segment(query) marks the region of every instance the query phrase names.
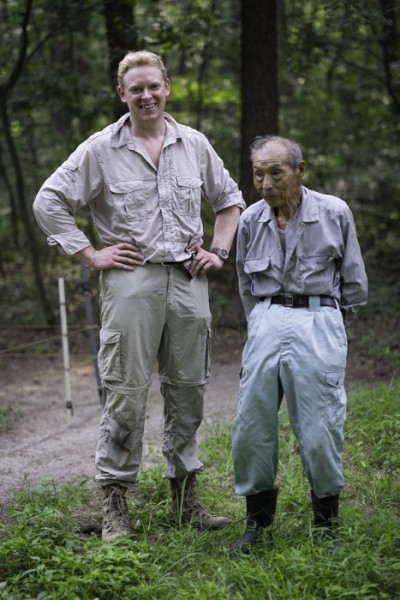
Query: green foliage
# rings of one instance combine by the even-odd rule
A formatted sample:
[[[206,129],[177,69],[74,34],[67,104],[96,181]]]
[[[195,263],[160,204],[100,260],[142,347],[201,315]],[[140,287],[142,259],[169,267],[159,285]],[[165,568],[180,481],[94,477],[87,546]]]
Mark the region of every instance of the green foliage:
[[[14,411],[11,406],[0,406],[0,433],[11,429],[15,421],[16,415]]]
[[[400,175],[398,170],[400,139],[398,66],[400,62],[397,30],[400,6],[398,2],[318,0],[296,1],[279,3],[279,37],[280,133],[299,140],[303,147],[307,164],[306,185],[343,197],[354,210],[360,239],[368,264],[384,277],[396,275],[399,265],[397,246],[400,233]],[[14,172],[9,147],[0,135],[0,236],[3,242],[0,252],[0,277],[32,268],[30,251],[23,229],[17,191],[23,183],[28,208],[43,181],[83,139],[112,121],[116,91],[110,86],[108,46],[102,3],[72,0],[50,3],[44,0],[33,2],[27,32],[27,55],[15,87],[9,89],[21,44],[21,23],[26,4],[23,0],[5,3],[1,10],[0,101],[6,102],[13,140],[23,169],[22,180]],[[234,178],[239,181],[239,154],[247,151],[240,142],[240,0],[185,0],[183,5],[172,0],[135,2],[131,1],[138,44],[163,55],[171,77],[172,87],[167,110],[182,122],[201,129],[215,146]],[[57,264],[56,251],[47,249],[45,238],[35,225],[42,265]],[[92,241],[98,242],[87,212],[80,212],[79,223]],[[207,240],[211,238],[214,216],[206,206],[203,213]]]
[[[0,561],[2,565],[1,597],[5,600],[42,599],[91,600],[95,598],[110,600],[122,598],[158,600],[176,598],[180,600],[249,599],[292,600],[299,597],[308,600],[385,600],[398,597],[400,590],[400,533],[398,461],[390,460],[399,452],[400,386],[394,383],[388,387],[372,388],[350,397],[346,433],[345,468],[347,483],[343,496],[340,544],[332,551],[311,536],[311,514],[308,485],[303,474],[285,409],[281,409],[280,493],[273,537],[264,539],[249,556],[228,557],[227,548],[243,530],[244,501],[234,495],[230,443],[230,427],[217,425],[202,446],[202,457],[206,468],[201,480],[204,501],[215,512],[233,517],[233,525],[219,532],[202,532],[174,523],[168,509],[168,484],[162,477],[162,465],[143,471],[138,488],[128,501],[132,525],[135,529],[135,538],[102,543],[95,534],[80,534],[77,525],[91,509],[96,519],[100,510],[97,491],[85,482],[78,486],[56,487],[49,483],[32,490],[27,481],[25,489],[16,496],[9,511],[9,521],[1,528]]]
[[[281,101],[280,126],[282,134],[296,139],[304,146],[308,172],[305,185],[345,198],[355,212],[361,244],[373,266],[398,272],[397,258],[392,262],[400,232],[399,209],[400,174],[395,167],[399,160],[400,140],[398,66],[391,52],[399,58],[399,45],[391,46],[388,30],[400,7],[398,2],[385,4],[395,12],[386,16],[381,12],[384,5],[373,0],[344,2],[326,0],[322,2],[286,3],[285,18],[280,21],[281,35]],[[393,61],[385,62],[390,54]]]

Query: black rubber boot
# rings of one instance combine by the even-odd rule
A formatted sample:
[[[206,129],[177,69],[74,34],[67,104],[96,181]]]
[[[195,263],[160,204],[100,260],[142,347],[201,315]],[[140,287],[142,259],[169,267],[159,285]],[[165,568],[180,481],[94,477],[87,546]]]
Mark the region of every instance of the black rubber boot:
[[[272,525],[276,509],[278,492],[277,488],[269,490],[265,490],[253,495],[246,496],[246,510],[247,518],[245,531],[239,541],[230,546],[230,554],[234,555],[238,553],[248,554],[251,548],[256,542],[260,535],[262,530]]]
[[[318,536],[325,537],[332,539],[336,538],[338,533],[339,501],[339,494],[322,498],[318,498],[315,494],[313,490],[311,490],[311,495],[314,518],[314,526],[317,530]]]

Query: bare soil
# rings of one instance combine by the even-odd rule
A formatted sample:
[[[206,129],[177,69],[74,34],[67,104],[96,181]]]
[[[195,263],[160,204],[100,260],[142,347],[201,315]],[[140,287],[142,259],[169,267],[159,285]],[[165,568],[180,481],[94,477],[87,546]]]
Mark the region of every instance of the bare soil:
[[[14,359],[0,377],[0,406],[11,406],[15,416],[12,428],[0,434],[0,504],[9,501],[14,491],[23,486],[26,478],[34,486],[48,480],[58,483],[74,482],[83,478],[95,478],[94,461],[99,423],[102,409],[93,365],[90,356],[74,357],[71,365],[72,411],[66,407],[64,374],[62,360],[36,359]],[[215,364],[205,399],[205,417],[199,432],[199,440],[214,422],[227,422],[234,418],[240,362],[240,353],[238,349],[229,363]],[[163,461],[162,451],[163,423],[163,405],[158,383],[158,377],[155,371],[149,392],[147,406],[143,454],[143,466],[151,466]]]
[[[0,503],[6,506],[15,491],[23,486],[28,478],[32,487],[49,480],[57,483],[72,483],[83,478],[93,479],[95,475],[94,460],[101,409],[93,363],[91,356],[72,354],[71,359],[71,378],[73,413],[65,405],[65,390],[62,357],[57,353],[53,358],[47,356],[43,358],[24,356],[10,360],[0,366],[0,406],[12,406],[14,422],[11,429],[0,434]],[[213,423],[232,423],[236,409],[243,334],[227,339],[217,335],[213,351],[213,368],[205,399],[205,418],[198,433],[200,441]],[[163,409],[157,374],[154,373],[148,398],[143,456],[144,467],[162,463]],[[363,367],[358,356],[353,356],[350,350],[347,372],[347,388],[391,379],[387,373],[376,372],[367,365]]]

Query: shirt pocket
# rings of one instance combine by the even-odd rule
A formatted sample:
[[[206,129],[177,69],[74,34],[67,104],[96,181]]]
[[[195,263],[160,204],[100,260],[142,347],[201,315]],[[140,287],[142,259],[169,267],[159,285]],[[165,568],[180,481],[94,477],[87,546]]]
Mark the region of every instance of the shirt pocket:
[[[309,295],[325,293],[332,291],[332,287],[335,280],[336,263],[334,257],[330,255],[307,256],[298,256],[298,267],[299,281],[302,282],[304,291]]]
[[[121,332],[102,328],[100,331],[100,347],[98,355],[98,365],[101,378],[104,383],[109,383],[114,384],[122,382],[121,363]]]
[[[201,208],[201,191],[202,181],[200,178],[192,177],[177,177],[177,189],[178,211],[181,215],[199,216]]]
[[[148,214],[148,206],[146,194],[146,189],[143,180],[127,180],[129,181],[115,182],[110,182],[109,185],[110,192],[115,199],[115,204],[123,210],[125,219],[128,221],[141,221],[147,218]]]
[[[280,277],[278,265],[274,264],[274,263],[270,255],[266,257],[250,258],[245,258],[244,263],[244,270],[246,274],[248,274],[251,280],[251,290],[253,295],[257,297],[264,296],[268,296],[275,292],[279,283]]]

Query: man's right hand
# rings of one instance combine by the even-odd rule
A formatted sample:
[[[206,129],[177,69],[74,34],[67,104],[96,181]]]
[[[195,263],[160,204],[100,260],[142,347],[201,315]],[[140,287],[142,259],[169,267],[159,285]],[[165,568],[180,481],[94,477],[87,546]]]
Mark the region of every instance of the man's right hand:
[[[96,250],[93,246],[89,246],[74,255],[90,267],[96,270],[107,270],[115,268],[119,269],[132,271],[143,263],[144,257],[137,246],[129,243],[121,243],[106,247],[100,250]]]

